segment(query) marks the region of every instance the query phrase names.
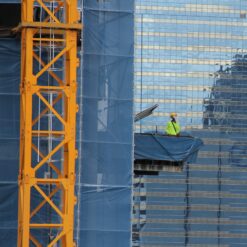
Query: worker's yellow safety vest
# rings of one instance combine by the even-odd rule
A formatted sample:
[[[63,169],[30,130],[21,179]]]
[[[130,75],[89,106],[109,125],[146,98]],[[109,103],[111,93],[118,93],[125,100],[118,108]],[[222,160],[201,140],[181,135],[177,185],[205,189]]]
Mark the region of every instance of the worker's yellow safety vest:
[[[178,122],[174,122],[170,121],[167,123],[166,130],[166,134],[170,135],[174,135],[175,136],[180,133],[180,126]]]

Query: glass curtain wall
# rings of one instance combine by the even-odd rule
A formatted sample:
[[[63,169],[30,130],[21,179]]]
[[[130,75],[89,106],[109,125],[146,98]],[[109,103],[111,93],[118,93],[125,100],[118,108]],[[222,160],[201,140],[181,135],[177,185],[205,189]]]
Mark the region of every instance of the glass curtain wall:
[[[136,0],[135,89],[135,107],[136,113],[154,104],[160,105],[153,115],[136,124],[136,132],[159,131],[163,132],[170,112],[176,112],[183,132],[202,138],[204,145],[200,152],[196,164],[186,164],[182,172],[162,173],[158,176],[140,176],[135,178],[135,189],[134,218],[135,225],[133,237],[133,246],[157,247],[178,246],[247,246],[247,102],[247,1],[243,0],[230,1],[226,0],[165,0]]]

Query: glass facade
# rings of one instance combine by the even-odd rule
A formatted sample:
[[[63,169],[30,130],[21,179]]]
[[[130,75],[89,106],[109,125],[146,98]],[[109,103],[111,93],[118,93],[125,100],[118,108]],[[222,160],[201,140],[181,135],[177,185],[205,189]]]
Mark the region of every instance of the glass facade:
[[[154,104],[160,105],[153,115],[137,123],[135,132],[142,132],[158,130],[163,132],[170,112],[177,112],[182,131],[203,139],[204,145],[200,151],[196,164],[186,164],[182,172],[161,173],[157,176],[139,176],[135,178],[134,203],[134,211],[133,246],[153,247],[178,246],[237,246],[247,246],[247,88],[247,0],[230,0],[136,0],[135,86],[135,107],[136,113]]]

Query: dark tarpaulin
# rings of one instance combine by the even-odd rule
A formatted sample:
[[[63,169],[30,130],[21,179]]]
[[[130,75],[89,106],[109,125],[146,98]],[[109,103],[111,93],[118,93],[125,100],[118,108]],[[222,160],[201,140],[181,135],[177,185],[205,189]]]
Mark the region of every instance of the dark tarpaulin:
[[[200,138],[196,138],[185,136],[179,136],[181,137],[163,135],[157,134],[145,134],[135,133],[135,152],[134,154],[135,160],[163,160],[172,161],[179,162],[177,161],[195,162],[197,156],[197,152],[198,152],[203,143]]]

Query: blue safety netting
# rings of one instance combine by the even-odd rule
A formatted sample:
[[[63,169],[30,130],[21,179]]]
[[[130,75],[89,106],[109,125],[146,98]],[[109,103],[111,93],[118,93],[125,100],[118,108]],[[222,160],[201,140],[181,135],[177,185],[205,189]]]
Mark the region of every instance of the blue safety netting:
[[[164,160],[162,161],[185,162],[195,162],[197,157],[197,153],[203,144],[203,142],[198,138],[187,136],[178,136],[180,137],[155,134],[146,134],[136,133],[134,141],[135,145],[135,150],[134,154],[135,160],[142,160],[159,161]]]
[[[1,171],[0,176],[0,246],[16,246],[17,236],[17,226],[18,192],[18,186],[17,182],[19,162],[19,100],[20,66],[20,44],[19,40],[0,40],[0,100],[1,104],[0,111],[0,120],[1,124],[0,133],[0,167]]]
[[[0,0],[0,4],[20,4],[21,2],[21,0]]]
[[[132,132],[133,120],[133,66],[134,32],[134,0],[123,1],[119,0],[111,1],[86,0],[84,4],[83,21],[84,25],[83,36],[83,79],[82,106],[83,110],[82,137],[81,143],[82,147],[82,165],[80,191],[80,219],[79,228],[81,237],[78,246],[93,247],[109,247],[113,246],[126,247],[131,245],[131,217],[132,187],[133,136]]]
[[[80,106],[77,122],[77,147],[79,151],[79,156],[76,169],[77,173],[77,179],[76,190],[78,202],[75,212],[75,240],[78,246],[92,247],[96,246],[107,247],[115,246],[122,247],[131,246],[131,221],[133,142],[133,61],[134,28],[133,1],[107,1],[94,1],[84,1],[82,44],[81,54],[81,66],[78,70],[78,102]],[[15,247],[17,242],[18,198],[18,185],[17,181],[19,165],[19,123],[20,115],[19,110],[20,58],[20,39],[0,39],[0,101],[1,105],[0,110],[0,167],[1,171],[0,176],[0,247]],[[43,230],[41,238],[46,240],[49,233]],[[42,211],[42,217],[47,217],[47,212]]]

